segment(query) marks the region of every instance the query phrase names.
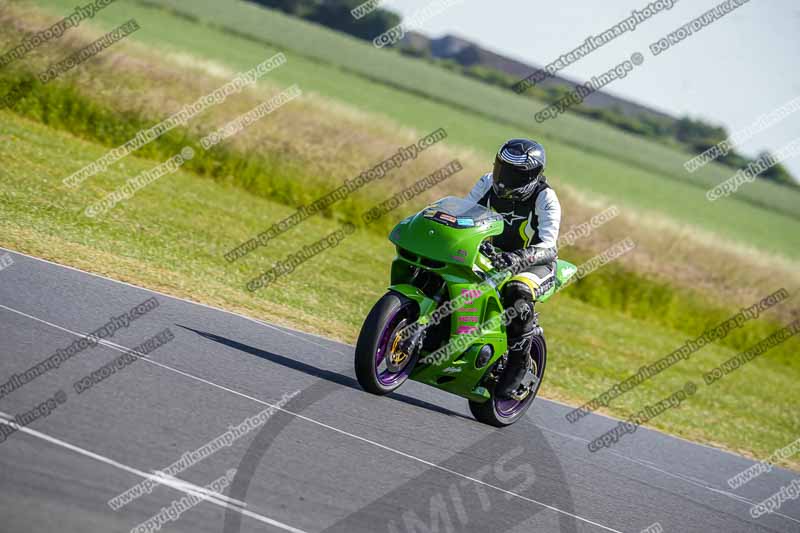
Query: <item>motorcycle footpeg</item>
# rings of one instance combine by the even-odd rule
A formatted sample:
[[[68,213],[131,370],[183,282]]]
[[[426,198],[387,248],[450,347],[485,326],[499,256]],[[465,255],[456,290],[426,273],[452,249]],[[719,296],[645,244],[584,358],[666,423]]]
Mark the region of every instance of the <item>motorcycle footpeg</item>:
[[[528,396],[531,391],[534,390],[538,382],[538,378],[533,370],[533,362],[529,356],[527,359],[527,370],[525,375],[520,383],[516,388],[514,392],[509,395],[514,399],[520,401]]]
[[[529,368],[527,373],[521,384],[517,388],[510,396],[515,400],[520,401],[524,400],[535,388],[538,383],[538,379],[531,369]]]

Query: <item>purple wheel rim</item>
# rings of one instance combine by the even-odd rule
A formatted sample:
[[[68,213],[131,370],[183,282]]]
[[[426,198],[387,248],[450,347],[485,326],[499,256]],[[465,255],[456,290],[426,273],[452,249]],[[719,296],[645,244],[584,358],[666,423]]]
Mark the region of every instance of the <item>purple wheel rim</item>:
[[[502,399],[495,399],[495,408],[499,416],[507,418],[516,415],[524,405],[526,401],[529,401],[529,397],[527,397],[522,401],[511,399],[504,400]]]
[[[410,375],[412,367],[410,358],[399,372],[391,372],[389,369],[379,370],[379,366],[383,361],[390,349],[390,343],[400,324],[405,320],[400,314],[408,307],[404,306],[394,312],[386,323],[382,332],[375,355],[375,374],[380,384],[387,387],[395,385],[404,380]]]

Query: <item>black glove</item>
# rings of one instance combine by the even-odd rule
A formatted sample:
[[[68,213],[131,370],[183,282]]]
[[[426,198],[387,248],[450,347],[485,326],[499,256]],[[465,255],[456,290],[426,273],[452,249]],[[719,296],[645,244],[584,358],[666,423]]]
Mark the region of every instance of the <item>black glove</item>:
[[[526,269],[532,266],[543,265],[548,265],[557,259],[557,248],[548,248],[534,247],[532,246],[515,251],[521,258],[521,267]]]
[[[486,256],[491,259],[500,254],[500,250],[496,248],[488,241],[484,241],[479,247],[479,251]]]
[[[523,259],[518,253],[518,250],[513,252],[503,252],[497,255],[493,259],[493,264],[496,268],[506,270],[514,270],[522,263]]]
[[[509,270],[515,273],[537,265],[547,265],[551,263],[556,259],[557,251],[555,248],[548,248],[528,247],[510,252],[504,252],[500,254],[493,260],[493,264],[498,268]]]

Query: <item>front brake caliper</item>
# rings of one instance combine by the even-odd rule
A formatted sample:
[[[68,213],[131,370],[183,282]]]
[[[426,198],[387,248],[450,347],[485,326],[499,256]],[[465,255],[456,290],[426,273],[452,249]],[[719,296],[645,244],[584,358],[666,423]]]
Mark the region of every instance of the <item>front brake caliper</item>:
[[[389,359],[389,363],[395,366],[399,366],[408,359],[409,355],[408,351],[404,347],[400,345],[406,343],[401,343],[400,335],[395,336],[390,352]]]
[[[426,328],[422,328],[415,332],[411,337],[404,339],[399,335],[396,335],[392,344],[388,360],[388,364],[398,369],[410,359],[411,357],[421,346],[425,336]]]

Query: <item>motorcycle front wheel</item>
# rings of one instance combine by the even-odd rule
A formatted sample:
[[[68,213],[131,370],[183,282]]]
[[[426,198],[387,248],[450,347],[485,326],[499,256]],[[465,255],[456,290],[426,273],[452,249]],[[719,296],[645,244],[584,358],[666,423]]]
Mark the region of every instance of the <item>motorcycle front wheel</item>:
[[[407,379],[414,367],[417,358],[416,354],[409,355],[397,352],[398,332],[416,321],[419,315],[417,303],[397,293],[389,292],[382,297],[373,307],[364,322],[355,348],[355,373],[360,386],[368,392],[379,395],[385,395],[399,388]]]

